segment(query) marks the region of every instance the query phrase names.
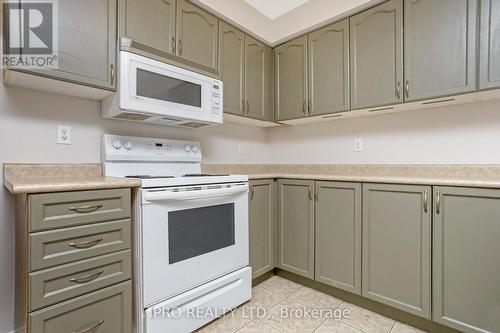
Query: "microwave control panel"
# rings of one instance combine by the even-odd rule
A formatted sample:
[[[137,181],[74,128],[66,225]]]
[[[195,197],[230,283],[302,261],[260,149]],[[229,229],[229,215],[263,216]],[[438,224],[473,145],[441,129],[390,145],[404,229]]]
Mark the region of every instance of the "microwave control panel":
[[[213,114],[222,114],[223,106],[223,85],[222,81],[213,79],[212,84],[212,94],[211,98],[212,102],[212,108],[211,110]]]

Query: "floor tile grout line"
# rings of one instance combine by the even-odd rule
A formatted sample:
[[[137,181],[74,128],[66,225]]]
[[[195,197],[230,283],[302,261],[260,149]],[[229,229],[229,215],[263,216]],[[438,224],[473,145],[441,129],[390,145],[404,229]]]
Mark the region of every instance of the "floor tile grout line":
[[[397,322],[398,321],[395,321],[392,326],[388,333],[392,333],[393,330]]]
[[[254,318],[253,319],[243,326],[235,331],[232,332],[235,333],[240,331],[247,326],[258,319]]]

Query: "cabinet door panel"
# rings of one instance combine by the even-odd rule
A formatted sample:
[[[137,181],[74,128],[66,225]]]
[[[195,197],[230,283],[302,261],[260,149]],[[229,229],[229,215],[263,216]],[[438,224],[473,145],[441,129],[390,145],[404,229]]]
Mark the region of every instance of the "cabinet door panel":
[[[498,258],[500,251],[500,244],[498,240],[500,233],[500,190],[435,187],[434,192],[435,201],[433,243],[433,319],[438,322],[455,328],[464,332],[500,332],[500,290],[499,286],[500,276],[500,266]]]
[[[351,95],[351,109],[358,109],[397,103],[403,101],[403,0],[392,0],[354,16],[350,18]]]
[[[176,51],[177,55],[209,68],[214,69],[218,69],[218,19],[214,16],[195,6],[185,0],[177,0],[177,46]]]
[[[272,88],[274,71],[272,49],[248,35],[245,38],[245,82],[246,110],[246,115],[251,118],[263,120],[271,120],[273,111],[273,106],[274,102],[272,93]]]
[[[500,87],[500,0],[481,0],[481,24],[480,71],[480,80],[479,84],[481,89],[495,88]]]
[[[175,4],[175,0],[121,0],[124,6],[122,16],[125,21],[123,33],[129,38],[164,52],[173,53],[174,44],[176,15]]]
[[[405,4],[405,82],[408,86],[408,90],[405,100],[409,101],[474,91],[476,87],[476,34],[477,0],[407,0]]]
[[[274,245],[274,197],[274,180],[259,180],[250,182],[251,187],[249,197],[249,222],[250,244],[250,265],[252,268],[252,276],[255,278],[275,268]]]
[[[313,116],[338,112],[341,111],[346,111],[350,108],[349,77],[349,20],[344,20],[312,33],[308,35],[309,87],[309,115]]]
[[[325,182],[316,182],[315,232],[316,236],[315,243],[315,280],[357,294],[361,294],[361,184],[355,183]]]
[[[245,37],[243,32],[221,21],[219,28],[220,33],[219,38],[220,45],[219,54],[219,72],[224,84],[224,112],[239,115],[244,115],[244,72],[245,50]]]
[[[363,253],[362,276],[362,295],[373,300],[386,304],[424,318],[430,319],[431,303],[431,213],[430,202],[431,188],[426,186],[369,184],[363,184]]]
[[[280,268],[305,277],[312,279],[314,278],[314,204],[312,196],[314,181],[279,180],[279,266]]]
[[[307,102],[308,98],[307,91],[307,37],[303,36],[278,47],[275,50],[275,73],[276,77],[275,81],[276,87],[275,93],[276,103],[276,114],[277,120],[286,120],[299,118],[307,116]]]

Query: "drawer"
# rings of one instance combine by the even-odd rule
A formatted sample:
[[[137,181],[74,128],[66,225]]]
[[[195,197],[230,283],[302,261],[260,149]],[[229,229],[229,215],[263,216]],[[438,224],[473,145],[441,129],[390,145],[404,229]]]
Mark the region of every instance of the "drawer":
[[[30,311],[36,310],[94,291],[131,279],[131,250],[123,251],[52,268],[34,273],[29,273]]]
[[[39,194],[29,195],[30,232],[36,231],[67,227],[99,222],[130,218],[131,214],[131,189],[113,189],[111,190],[83,191]]]
[[[29,235],[29,266],[31,272],[42,269],[68,263],[118,251],[129,249],[131,244],[131,221],[129,219],[119,221],[105,222],[89,225],[50,231],[41,232]]]
[[[76,333],[80,332],[91,333],[132,333],[132,299],[131,282],[129,281],[124,283],[107,288],[45,309],[34,313],[29,314],[29,333]]]

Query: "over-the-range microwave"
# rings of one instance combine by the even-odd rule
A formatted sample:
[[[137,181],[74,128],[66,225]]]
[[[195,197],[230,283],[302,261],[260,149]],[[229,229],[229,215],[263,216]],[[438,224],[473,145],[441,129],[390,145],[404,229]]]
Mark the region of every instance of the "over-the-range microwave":
[[[164,125],[178,126],[196,128],[223,123],[223,82],[217,79],[130,52],[126,51],[120,51],[120,69],[117,93],[109,97],[101,102],[101,114],[105,118],[153,123]]]

